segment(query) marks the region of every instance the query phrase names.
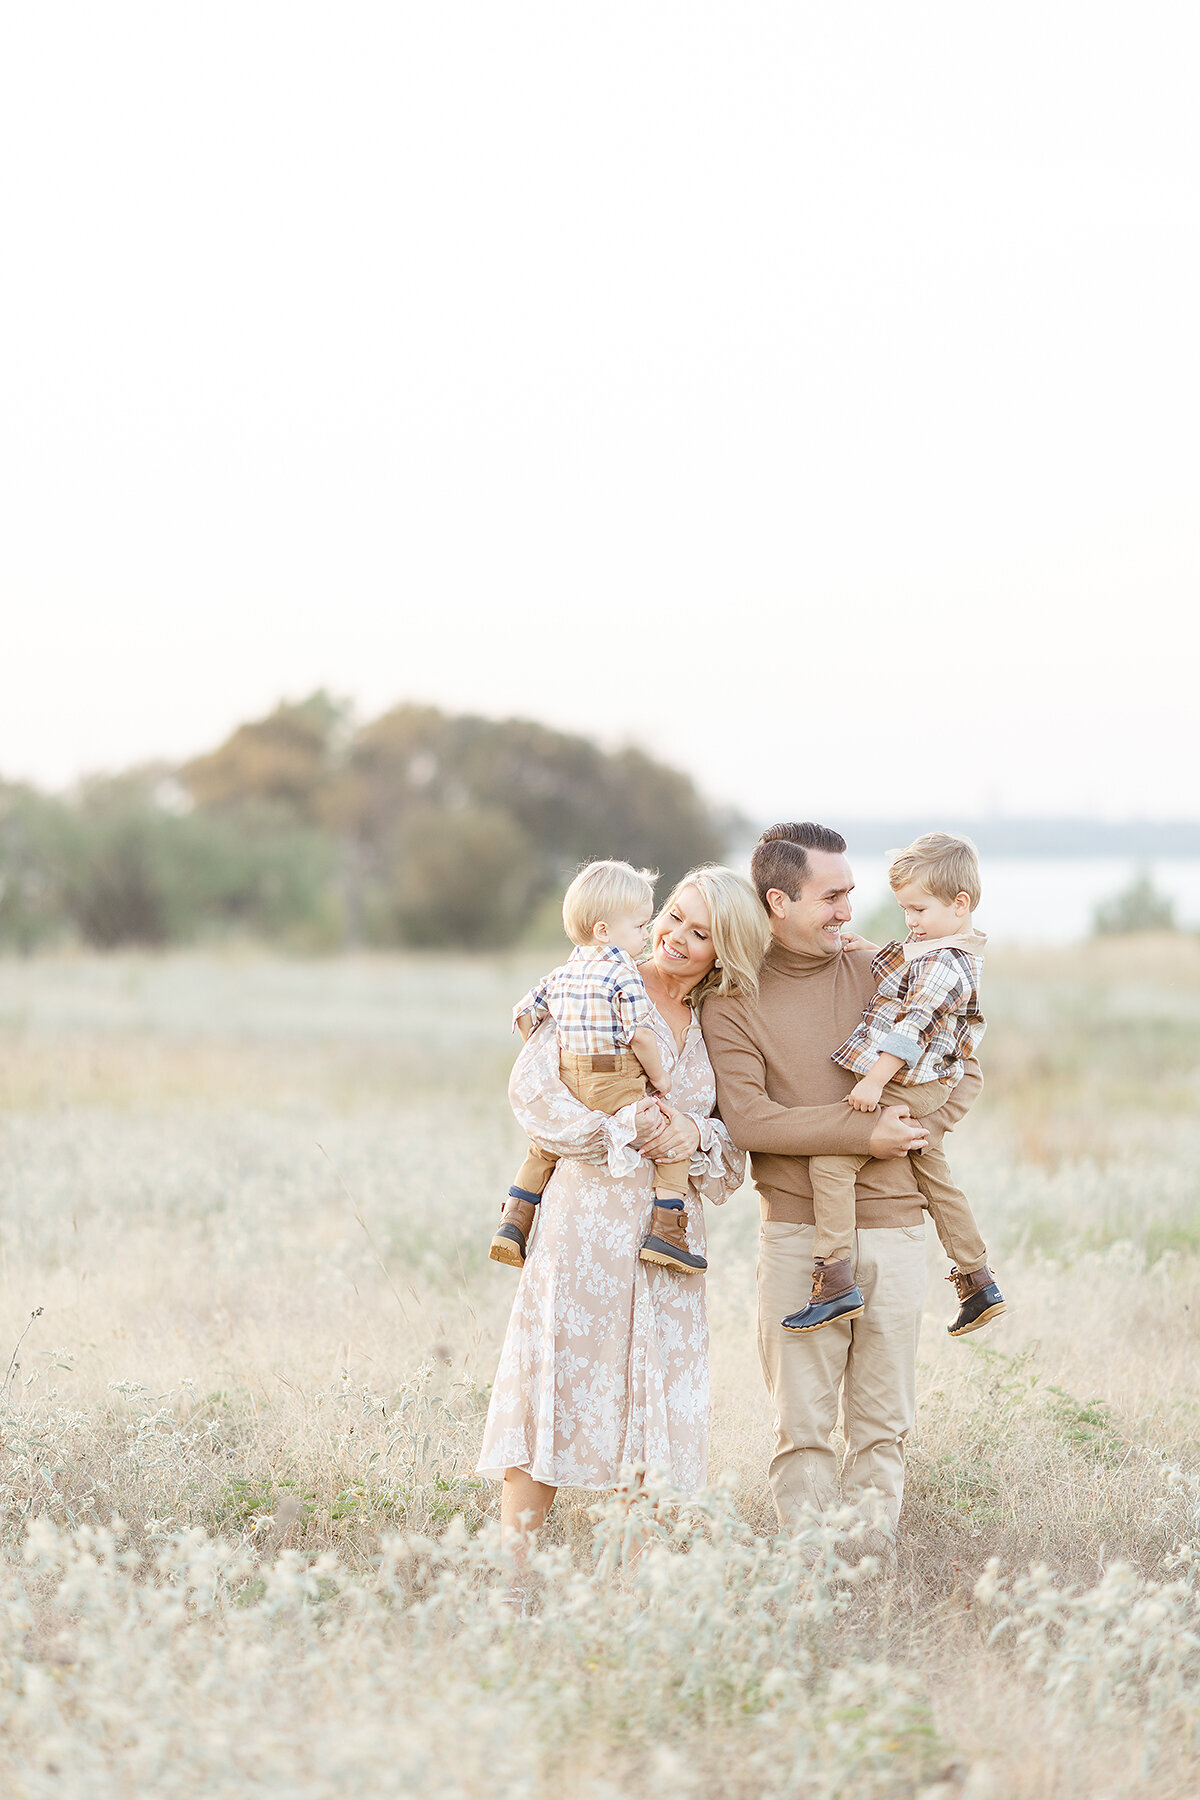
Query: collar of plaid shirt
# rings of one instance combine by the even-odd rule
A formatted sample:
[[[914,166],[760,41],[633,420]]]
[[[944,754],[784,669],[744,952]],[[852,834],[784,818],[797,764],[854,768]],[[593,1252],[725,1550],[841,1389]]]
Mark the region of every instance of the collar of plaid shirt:
[[[618,945],[576,945],[571,953],[570,962],[611,959],[628,961],[635,969],[637,965],[630,954]]]
[[[945,949],[958,949],[982,959],[987,942],[986,934],[974,929],[969,932],[931,940],[907,940],[903,946],[904,963],[908,964],[917,957]]]

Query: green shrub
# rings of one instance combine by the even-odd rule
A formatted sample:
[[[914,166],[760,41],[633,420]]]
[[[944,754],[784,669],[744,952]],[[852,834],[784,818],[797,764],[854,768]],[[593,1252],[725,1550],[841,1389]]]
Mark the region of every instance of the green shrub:
[[[1155,889],[1147,870],[1141,870],[1124,890],[1096,907],[1093,916],[1093,931],[1095,935],[1122,935],[1178,929],[1172,900]]]

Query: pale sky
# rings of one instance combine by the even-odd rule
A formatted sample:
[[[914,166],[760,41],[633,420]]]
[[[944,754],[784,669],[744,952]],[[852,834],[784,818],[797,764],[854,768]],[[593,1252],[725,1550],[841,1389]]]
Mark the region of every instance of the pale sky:
[[[209,748],[236,722],[324,684],[368,715],[415,698],[641,742],[754,814],[848,815],[948,808],[1194,815],[1200,468],[1198,16],[1191,4],[804,4],[439,0],[389,4],[86,2],[8,7],[0,36],[2,636],[0,774],[61,786],[83,771]]]

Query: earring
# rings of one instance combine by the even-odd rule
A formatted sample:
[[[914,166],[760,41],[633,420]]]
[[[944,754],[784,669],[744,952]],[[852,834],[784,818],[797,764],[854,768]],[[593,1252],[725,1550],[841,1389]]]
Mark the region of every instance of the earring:
[[[714,960],[714,970],[718,971],[722,969],[722,963],[718,960]]]

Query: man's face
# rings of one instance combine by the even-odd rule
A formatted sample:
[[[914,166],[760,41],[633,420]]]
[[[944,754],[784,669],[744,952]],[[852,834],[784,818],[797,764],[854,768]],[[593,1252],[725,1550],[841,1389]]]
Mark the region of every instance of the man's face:
[[[838,954],[842,948],[841,929],[852,918],[849,897],[854,885],[849,863],[844,855],[812,850],[807,852],[808,870],[804,884],[795,900],[778,890],[770,890],[767,897],[773,933],[786,948],[826,956]]]

